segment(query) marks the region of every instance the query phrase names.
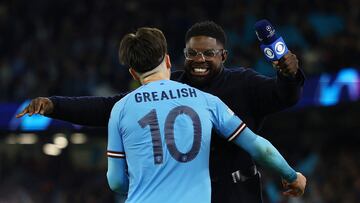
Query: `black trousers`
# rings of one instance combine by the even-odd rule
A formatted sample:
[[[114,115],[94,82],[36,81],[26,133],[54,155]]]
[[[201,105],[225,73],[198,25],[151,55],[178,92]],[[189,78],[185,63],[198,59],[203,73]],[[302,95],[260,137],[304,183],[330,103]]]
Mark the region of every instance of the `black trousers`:
[[[257,174],[245,180],[247,181],[234,183],[230,177],[228,178],[216,181],[212,181],[212,198],[211,196],[212,203],[263,203],[262,196],[262,191],[260,179],[260,173]]]

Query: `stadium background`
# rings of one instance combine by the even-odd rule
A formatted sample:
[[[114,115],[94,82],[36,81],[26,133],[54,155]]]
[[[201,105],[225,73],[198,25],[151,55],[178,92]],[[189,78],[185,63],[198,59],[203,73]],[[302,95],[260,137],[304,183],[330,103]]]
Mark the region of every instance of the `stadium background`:
[[[303,98],[297,107],[269,117],[260,133],[273,142],[290,162],[308,177],[308,187],[303,198],[289,200],[279,195],[279,178],[263,171],[264,194],[267,202],[298,202],[343,203],[360,202],[360,152],[359,148],[360,112],[360,0],[330,1],[323,0],[283,1],[247,0],[240,1],[230,0],[216,1],[194,0],[190,1],[130,0],[85,1],[5,0],[0,3],[0,188],[0,202],[114,202],[116,198],[107,186],[105,149],[106,143],[106,133],[105,129],[87,128],[35,117],[41,123],[48,123],[42,130],[33,130],[28,118],[16,121],[13,117],[25,100],[39,96],[62,95],[74,96],[87,95],[109,96],[135,87],[126,69],[118,65],[117,48],[122,35],[141,26],[154,26],[163,30],[167,38],[174,68],[182,68],[185,31],[194,23],[203,20],[213,20],[224,27],[228,37],[230,57],[225,65],[250,67],[266,75],[274,75],[272,67],[264,60],[254,33],[253,26],[257,19],[267,18],[273,23],[278,33],[282,35],[288,46],[300,58],[300,65],[308,77]]]

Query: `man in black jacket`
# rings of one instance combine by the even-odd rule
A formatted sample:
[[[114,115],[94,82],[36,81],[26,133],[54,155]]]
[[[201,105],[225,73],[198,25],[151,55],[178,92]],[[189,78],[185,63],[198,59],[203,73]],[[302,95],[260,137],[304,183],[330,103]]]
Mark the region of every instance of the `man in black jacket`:
[[[258,131],[265,117],[271,113],[278,112],[295,104],[300,98],[305,75],[299,70],[297,57],[290,52],[279,61],[272,63],[277,70],[277,78],[266,77],[250,69],[246,69],[241,67],[229,69],[223,65],[227,58],[226,43],[226,36],[222,28],[213,22],[206,21],[195,24],[187,31],[185,39],[186,46],[184,50],[185,58],[184,71],[177,71],[172,73],[172,80],[183,82],[209,93],[216,95],[223,101],[254,131]],[[262,202],[260,175],[250,156],[231,143],[213,136],[210,164],[212,183],[212,202],[230,203],[235,202]],[[38,113],[54,118],[84,125],[97,126],[107,126],[109,115],[114,104],[126,94],[109,97],[61,97],[55,96],[47,98],[42,97],[34,99],[18,116],[26,114],[32,115]]]

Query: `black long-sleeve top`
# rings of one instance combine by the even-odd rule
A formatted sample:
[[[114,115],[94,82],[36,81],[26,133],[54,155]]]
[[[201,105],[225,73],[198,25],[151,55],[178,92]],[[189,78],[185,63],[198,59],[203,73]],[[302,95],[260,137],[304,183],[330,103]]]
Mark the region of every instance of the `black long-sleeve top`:
[[[298,101],[301,96],[304,79],[303,73],[299,70],[295,78],[288,78],[278,74],[276,78],[271,78],[261,75],[250,69],[241,68],[224,68],[222,72],[211,81],[211,83],[206,86],[196,88],[217,96],[226,104],[246,123],[248,127],[254,131],[258,131],[265,117],[271,113],[278,112],[292,106]],[[112,97],[64,97],[54,96],[50,98],[54,105],[54,112],[48,116],[54,118],[63,120],[83,125],[96,126],[107,126],[112,107],[119,100],[126,94],[120,94]],[[226,174],[230,174],[237,170],[247,171],[254,164],[250,156],[234,144],[225,141],[218,136],[213,136],[211,144],[211,157],[210,161],[211,175],[214,181],[219,180]],[[186,75],[183,71],[177,71],[172,73],[171,79],[177,81],[190,84],[187,80]]]

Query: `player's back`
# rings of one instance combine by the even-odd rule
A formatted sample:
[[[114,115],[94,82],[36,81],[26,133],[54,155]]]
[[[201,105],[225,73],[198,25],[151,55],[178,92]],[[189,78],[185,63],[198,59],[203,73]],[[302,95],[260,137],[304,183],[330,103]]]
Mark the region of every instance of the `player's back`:
[[[205,94],[198,90],[184,84],[168,80],[161,80],[144,85],[132,92],[116,104],[114,108],[123,108],[119,121],[119,128],[123,141],[128,168],[130,184],[127,202],[139,202],[146,203],[185,202],[210,203],[211,190],[208,166],[209,151],[212,125],[210,112]]]

